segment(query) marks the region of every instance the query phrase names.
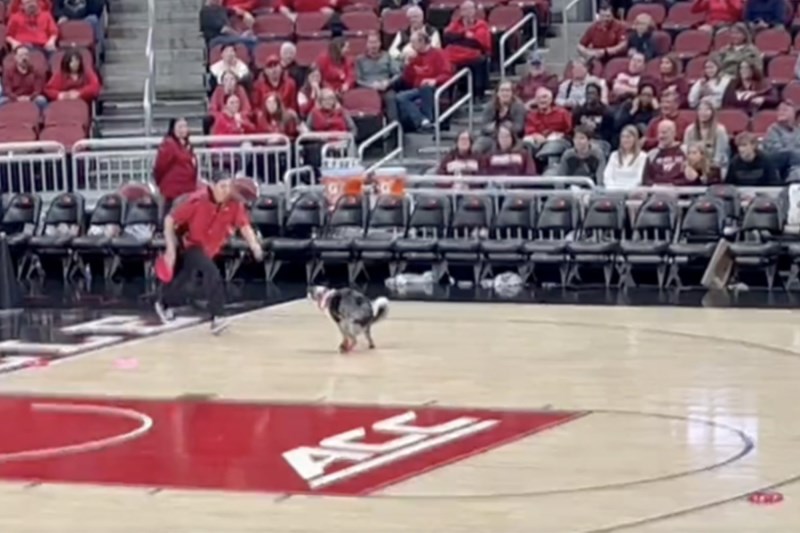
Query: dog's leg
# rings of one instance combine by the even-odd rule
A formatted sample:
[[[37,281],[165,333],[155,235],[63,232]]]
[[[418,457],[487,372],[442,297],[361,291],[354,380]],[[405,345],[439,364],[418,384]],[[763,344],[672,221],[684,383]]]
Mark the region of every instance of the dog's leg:
[[[375,349],[375,344],[373,339],[371,335],[371,327],[367,326],[365,329],[364,333],[367,340],[369,349]]]
[[[344,320],[339,325],[340,331],[342,334],[343,340],[339,347],[340,353],[349,353],[355,346],[357,341],[356,340],[354,332],[354,325],[351,321]]]

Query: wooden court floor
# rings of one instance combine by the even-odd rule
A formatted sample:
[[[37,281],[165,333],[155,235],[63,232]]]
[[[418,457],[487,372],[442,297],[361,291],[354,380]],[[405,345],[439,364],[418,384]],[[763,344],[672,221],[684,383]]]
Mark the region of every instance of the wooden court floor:
[[[165,489],[97,485],[0,483],[0,531],[10,533],[242,533],[246,532],[371,533],[499,533],[629,531],[656,532],[788,532],[800,530],[800,329],[795,311],[393,302],[389,319],[375,329],[378,350],[341,357],[333,351],[338,341],[334,326],[308,301],[297,301],[240,315],[227,335],[215,339],[201,326],[106,349],[40,369],[28,370],[0,377],[0,393],[149,398],[173,398],[185,395],[215,395],[217,399],[332,404],[436,406],[545,411],[587,411],[584,416],[401,481],[365,497],[298,495],[283,497],[264,493]],[[781,492],[785,501],[769,506],[751,504],[746,495],[762,488]],[[138,358],[136,370],[116,371],[111,361],[121,357]]]

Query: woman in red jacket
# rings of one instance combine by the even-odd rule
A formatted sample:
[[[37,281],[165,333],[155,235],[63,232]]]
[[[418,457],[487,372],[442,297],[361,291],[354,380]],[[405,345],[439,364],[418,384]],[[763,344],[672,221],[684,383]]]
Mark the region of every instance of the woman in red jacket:
[[[281,100],[275,92],[266,97],[263,109],[257,110],[256,117],[255,128],[257,133],[276,134],[282,134],[292,139],[296,138],[305,126],[300,124],[297,115],[293,110],[284,108]]]
[[[720,26],[733,24],[742,21],[743,15],[743,0],[694,0],[691,10],[695,13],[705,13],[705,22],[698,28],[707,31],[711,31]]]
[[[305,124],[311,132],[330,133],[340,132],[344,134],[349,133],[355,136],[356,132],[355,124],[347,111],[342,108],[334,91],[329,88],[325,88],[321,90],[318,104],[310,113]],[[339,137],[333,134],[324,141],[305,143],[304,155],[305,163],[317,169],[321,166],[321,148],[324,143],[336,141]]]
[[[324,86],[332,88],[336,93],[341,94],[354,87],[355,83],[355,70],[353,60],[346,56],[347,46],[347,42],[341,37],[336,37],[331,40],[329,44],[328,51],[320,56],[317,63],[321,73],[322,81]]]
[[[249,134],[255,132],[255,127],[248,117],[242,111],[242,102],[236,94],[230,94],[226,96],[225,105],[222,111],[214,116],[214,123],[212,127],[211,134],[216,136]]]
[[[99,95],[101,88],[99,80],[91,68],[86,67],[79,52],[75,50],[68,50],[64,54],[58,71],[54,72],[44,89],[44,94],[50,101],[63,100],[72,100],[81,99],[89,103],[95,100]]]
[[[198,185],[197,177],[198,173],[197,159],[193,151],[190,140],[188,124],[184,117],[170,120],[168,132],[160,145],[154,165],[153,174],[156,183],[162,196],[165,200],[167,212],[178,197],[196,190]]]
[[[238,81],[235,74],[231,72],[227,72],[222,75],[221,84],[218,84],[211,96],[208,106],[209,115],[204,120],[203,128],[205,134],[209,134],[214,122],[214,117],[223,112],[226,100],[229,95],[234,94],[238,97],[241,105],[241,113],[248,117],[252,115],[252,110],[249,97],[246,90]]]
[[[297,99],[298,110],[301,117],[307,117],[316,104],[319,99],[322,87],[322,79],[320,70],[316,65],[312,65],[307,75],[305,82],[298,92]]]

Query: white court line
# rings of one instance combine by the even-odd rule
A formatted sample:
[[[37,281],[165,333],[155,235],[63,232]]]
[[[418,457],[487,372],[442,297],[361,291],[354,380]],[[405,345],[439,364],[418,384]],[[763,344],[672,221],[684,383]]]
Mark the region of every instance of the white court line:
[[[141,424],[138,428],[123,434],[73,445],[36,449],[4,454],[0,452],[0,463],[45,459],[95,451],[123,444],[139,438],[149,432],[154,424],[152,418],[136,410],[117,407],[92,405],[47,403],[35,403],[31,405],[33,411],[88,413],[127,418],[139,421]]]

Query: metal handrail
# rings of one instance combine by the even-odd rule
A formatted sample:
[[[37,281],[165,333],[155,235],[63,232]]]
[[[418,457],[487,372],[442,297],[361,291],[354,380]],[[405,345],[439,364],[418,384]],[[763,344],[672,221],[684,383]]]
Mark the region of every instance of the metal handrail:
[[[156,84],[155,73],[156,67],[154,39],[156,21],[155,4],[155,0],[148,0],[147,7],[148,29],[146,41],[145,54],[147,65],[147,77],[145,81],[143,99],[143,103],[144,125],[145,135],[150,136],[153,132],[153,114],[152,107],[156,100]]]
[[[396,121],[388,124],[383,128],[367,139],[358,147],[358,157],[361,162],[365,160],[366,151],[376,143],[387,138],[394,129],[397,133],[397,146],[391,151],[386,153],[379,160],[368,167],[365,171],[367,175],[385,163],[402,155],[404,150],[403,143],[403,132],[401,124]]]
[[[145,81],[143,100],[142,102],[144,115],[144,127],[145,135],[149,137],[153,134],[153,121],[152,106],[150,98],[150,87],[151,81],[149,77]]]
[[[446,175],[423,175],[410,175],[405,178],[406,183],[462,183],[466,185],[481,185],[488,184],[501,186],[506,185],[547,185],[576,186],[588,189],[598,188],[594,181],[587,177],[573,176],[480,176],[472,175],[468,176]]]
[[[295,156],[295,161],[300,161],[301,149],[304,142],[312,141],[323,142],[323,143],[330,142],[343,141],[348,143],[352,155],[355,156],[355,153],[353,149],[355,142],[353,134],[346,132],[306,132],[297,137],[294,144]]]
[[[441,150],[441,122],[445,121],[457,111],[461,107],[466,104],[468,109],[468,129],[472,130],[473,124],[473,114],[474,110],[473,97],[473,81],[471,72],[468,68],[464,68],[446,81],[446,82],[436,89],[434,96],[434,128],[435,148],[437,152]],[[454,101],[445,112],[441,114],[441,104],[440,99],[447,89],[451,88],[463,78],[467,78],[467,93],[461,98],[455,102]]]
[[[499,42],[499,57],[501,81],[505,80],[507,68],[511,66],[524,54],[532,47],[537,46],[538,40],[538,20],[535,13],[530,13],[512,26],[501,35]],[[531,25],[531,38],[515,51],[509,58],[505,58],[507,41],[520,30],[529,24]]]
[[[569,59],[570,48],[569,43],[569,11],[584,0],[571,0],[564,8],[562,12],[564,29],[562,33],[565,45],[564,48],[564,58],[565,64]],[[591,2],[592,12],[592,22],[597,18],[597,6],[595,0],[587,0]]]

